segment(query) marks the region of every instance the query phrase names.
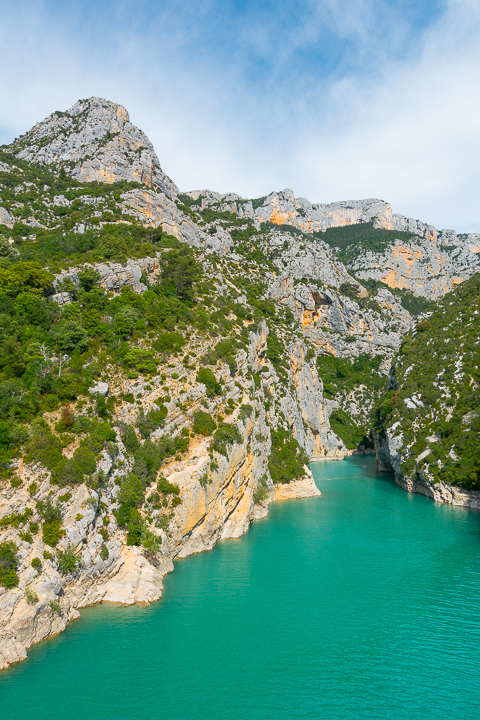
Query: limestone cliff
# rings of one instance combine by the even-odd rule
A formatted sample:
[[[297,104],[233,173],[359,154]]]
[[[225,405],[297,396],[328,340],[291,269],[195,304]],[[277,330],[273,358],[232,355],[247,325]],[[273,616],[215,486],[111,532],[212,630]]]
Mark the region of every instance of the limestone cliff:
[[[292,389],[283,389],[274,368],[265,356],[268,328],[264,323],[257,332],[251,332],[248,351],[239,351],[235,375],[226,365],[221,369],[225,391],[220,397],[209,398],[204,385],[195,382],[195,367],[180,381],[176,371],[185,368],[180,364],[171,366],[167,377],[150,379],[149,390],[144,382],[136,380],[126,381],[113,376],[105,392],[135,397],[134,403],[120,404],[115,413],[119,439],[122,424],[133,421],[160,403],[167,388],[169,395],[167,420],[159,436],[172,431],[180,437],[191,431],[194,414],[203,407],[213,414],[238,407],[228,420],[240,427],[240,438],[225,456],[210,449],[211,439],[195,436],[183,457],[162,465],[162,472],[171,485],[178,487],[181,503],[167,512],[155,501],[155,486],[148,489],[143,510],[160,542],[159,550],[153,554],[139,547],[126,545],[124,531],[118,525],[115,514],[118,503],[119,483],[131,470],[131,460],[122,441],[118,439],[118,448],[103,452],[97,470],[104,472],[105,482],[96,490],[84,483],[67,493],[52,482],[51,474],[38,463],[17,463],[18,486],[0,489],[0,520],[6,529],[1,540],[15,543],[19,548],[19,585],[11,590],[0,589],[0,668],[24,658],[32,644],[63,630],[70,621],[78,617],[78,608],[101,602],[152,602],[161,596],[163,574],[173,570],[173,559],[212,548],[218,539],[238,537],[246,531],[251,521],[265,516],[269,501],[319,495],[310,472],[305,468],[305,476],[282,490],[274,486],[269,476],[267,461],[271,451],[270,428],[277,427],[281,415],[285,414],[300,442],[314,452],[321,432],[323,441],[335,446],[339,443],[328,430],[328,419],[321,412],[321,387],[314,366],[305,374],[302,344],[290,348]],[[43,501],[62,507],[63,535],[56,554],[73,547],[80,561],[80,568],[70,573],[62,573],[41,537],[27,537],[15,519],[29,513],[30,526],[42,521],[37,508]],[[207,349],[200,335],[195,335],[185,349],[196,354]],[[263,372],[260,387],[256,387],[251,375],[267,364],[270,370]],[[32,558],[41,558],[41,567],[32,567]],[[125,278],[135,287],[134,272]],[[262,496],[255,495],[258,487],[265,487]],[[271,405],[266,405],[266,396],[274,398]],[[244,407],[248,408],[247,415],[238,416]],[[243,378],[241,387],[235,380],[236,376]]]
[[[400,291],[437,300],[478,270],[480,237],[459,235],[395,214],[388,203],[374,199],[315,205],[288,190],[253,200],[207,191],[182,193],[164,173],[149,139],[131,123],[124,107],[97,97],[52,114],[0,153],[0,231],[2,311],[0,350],[1,465],[0,470],[0,668],[25,657],[28,646],[64,629],[83,606],[101,602],[151,602],[161,596],[163,575],[173,569],[174,559],[212,548],[218,539],[239,537],[254,519],[265,516],[270,501],[319,495],[305,460],[342,458],[369,442],[370,413],[387,384],[388,370],[416,323]],[[432,427],[428,448],[415,448],[390,420],[377,426],[377,454],[384,467],[394,467],[403,486],[442,500],[463,501],[471,492],[454,490],[444,479],[436,483],[424,454],[437,437]],[[352,255],[330,239],[329,230],[350,227],[367,229],[367,248],[349,239]],[[419,414],[428,403],[414,393],[404,397],[406,409]],[[470,392],[478,390],[478,377],[467,373],[455,357],[457,381],[472,377]],[[418,465],[416,477],[402,466],[406,450]],[[468,428],[478,420],[466,414]],[[402,363],[396,360],[397,383]]]
[[[50,165],[60,168],[82,182],[100,181],[109,183],[125,180],[141,183],[172,196],[178,192],[174,183],[163,173],[151,142],[140,129],[131,124],[127,110],[122,106],[100,98],[94,97],[87,100],[79,100],[67,111],[54,113],[15,141],[12,148],[18,157],[29,162]]]

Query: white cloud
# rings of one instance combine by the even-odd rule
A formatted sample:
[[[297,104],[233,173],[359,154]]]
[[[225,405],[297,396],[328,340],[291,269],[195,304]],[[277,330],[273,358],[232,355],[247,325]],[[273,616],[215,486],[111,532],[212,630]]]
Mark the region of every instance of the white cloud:
[[[132,4],[120,4],[106,26],[100,14],[88,16],[79,9],[53,16],[47,3],[5,13],[0,38],[8,65],[0,77],[0,141],[7,142],[56,109],[66,109],[80,97],[99,95],[126,105],[132,120],[149,134],[164,168],[182,189],[209,188],[255,197],[286,186],[316,202],[378,196],[391,202],[394,210],[442,227],[453,227],[460,231],[480,230],[478,157],[480,149],[480,47],[480,7],[470,0],[451,0],[441,18],[426,31],[407,38],[408,27],[399,13],[378,0],[306,2],[299,5],[302,14],[292,33],[284,30],[285,14],[246,15],[238,28],[221,18],[206,31],[198,14],[192,14],[193,3],[171,4],[146,26],[144,15],[131,16]],[[325,56],[334,31],[347,45],[338,63],[325,72]],[[206,16],[216,3],[201,5]],[[324,54],[315,66],[315,52]],[[270,63],[268,71],[262,72],[263,63]]]

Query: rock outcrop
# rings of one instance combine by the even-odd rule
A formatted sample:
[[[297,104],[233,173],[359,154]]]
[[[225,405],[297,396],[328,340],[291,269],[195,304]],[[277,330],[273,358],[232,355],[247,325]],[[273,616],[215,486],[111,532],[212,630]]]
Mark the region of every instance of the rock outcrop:
[[[178,190],[174,183],[163,172],[153,147],[147,136],[138,128],[131,124],[127,110],[121,105],[96,97],[85,100],[79,100],[66,112],[55,112],[38,124],[14,143],[13,148],[17,155],[24,160],[39,164],[52,165],[63,170],[82,182],[96,181],[110,183],[121,181],[137,182],[149,186],[170,196],[175,196]]]
[[[459,237],[452,231],[447,231],[440,235],[436,231],[432,235],[422,238],[416,238],[410,241],[397,241],[391,245],[382,253],[367,252],[349,264],[349,269],[357,278],[379,280],[394,289],[407,290],[418,296],[422,296],[435,301],[480,270],[480,236],[475,234]]]
[[[401,470],[403,443],[403,436],[395,436],[387,432],[387,436],[384,440],[376,436],[375,441],[376,458],[379,470],[383,472],[393,472],[396,483],[406,491],[423,495],[437,502],[476,509],[480,509],[480,491],[472,490],[449,484],[441,480],[433,483],[422,469],[409,476],[404,475]]]
[[[433,300],[438,298],[480,270],[480,234],[458,235],[452,230],[437,230],[432,226],[393,212],[390,203],[377,199],[335,202],[330,204],[312,203],[305,198],[295,198],[293,192],[289,189],[253,201],[244,199],[232,194],[221,196],[210,191],[197,191],[188,193],[196,202],[199,208],[214,208],[219,211],[232,211],[240,218],[252,219],[257,223],[267,222],[280,226],[286,225],[299,230],[306,234],[320,233],[330,228],[363,223],[372,223],[374,227],[415,235],[411,240],[399,240],[388,244],[384,251],[376,253],[368,251],[347,264],[346,272],[362,279],[379,280],[393,289],[402,289]],[[299,274],[305,268],[305,275],[323,279],[326,272],[317,266],[311,276],[308,270],[313,269],[312,257],[296,263]],[[336,273],[330,271],[327,264],[327,275],[341,277],[345,272],[343,265],[336,260]],[[271,244],[276,245],[275,234],[271,234]],[[322,256],[328,255],[328,250],[324,245]],[[287,252],[282,259],[289,260]],[[321,234],[318,237],[321,244]]]

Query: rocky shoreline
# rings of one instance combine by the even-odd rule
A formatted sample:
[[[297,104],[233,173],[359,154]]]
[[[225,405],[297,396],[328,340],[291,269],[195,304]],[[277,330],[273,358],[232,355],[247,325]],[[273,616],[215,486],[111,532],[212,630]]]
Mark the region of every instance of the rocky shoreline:
[[[473,491],[448,484],[444,482],[432,483],[427,479],[421,470],[413,477],[404,476],[400,471],[401,463],[400,451],[402,446],[398,439],[390,435],[387,430],[387,438],[383,441],[376,437],[375,441],[376,459],[379,471],[393,473],[396,483],[405,491],[424,495],[436,502],[475,509],[480,509],[480,491]]]
[[[0,596],[0,626],[1,630],[0,653],[0,669],[5,669],[18,662],[26,659],[28,648],[63,631],[74,620],[80,618],[79,609],[102,603],[114,603],[127,605],[153,603],[161,598],[163,587],[163,577],[174,570],[174,559],[212,549],[219,539],[238,538],[246,532],[252,521],[267,517],[269,503],[284,500],[317,496],[321,495],[310,471],[304,477],[287,485],[273,488],[264,502],[255,504],[251,500],[245,514],[238,517],[234,524],[219,526],[209,543],[200,547],[190,543],[172,548],[166,556],[150,556],[140,547],[123,545],[116,554],[111,554],[111,560],[101,572],[91,572],[63,578],[53,571],[45,573],[45,578],[37,587],[39,592],[44,591],[44,597],[34,606],[28,604],[21,589],[3,592]],[[62,612],[58,613],[51,605],[50,596],[61,598]]]

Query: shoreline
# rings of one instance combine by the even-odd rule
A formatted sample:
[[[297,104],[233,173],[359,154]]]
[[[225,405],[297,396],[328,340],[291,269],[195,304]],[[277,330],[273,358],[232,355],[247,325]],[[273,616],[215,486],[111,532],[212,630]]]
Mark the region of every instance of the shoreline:
[[[181,543],[166,556],[147,558],[139,547],[122,545],[120,555],[107,577],[80,577],[69,584],[58,579],[62,585],[60,592],[65,609],[61,615],[52,610],[47,597],[36,607],[27,605],[23,589],[6,590],[0,597],[0,610],[11,614],[2,628],[2,637],[0,647],[0,672],[28,658],[28,649],[61,633],[75,620],[81,619],[80,609],[104,604],[121,605],[149,605],[161,599],[163,592],[163,577],[175,570],[174,561],[195,554],[213,549],[218,540],[238,538],[245,534],[253,522],[267,517],[270,503],[286,500],[321,496],[310,470],[305,476],[286,485],[277,485],[270,489],[268,498],[262,503],[251,503],[240,529],[238,525],[230,535],[225,525],[219,527],[213,542],[200,548]],[[52,582],[53,577],[44,577],[44,583]]]

